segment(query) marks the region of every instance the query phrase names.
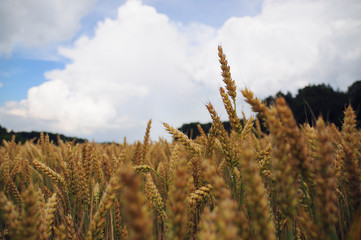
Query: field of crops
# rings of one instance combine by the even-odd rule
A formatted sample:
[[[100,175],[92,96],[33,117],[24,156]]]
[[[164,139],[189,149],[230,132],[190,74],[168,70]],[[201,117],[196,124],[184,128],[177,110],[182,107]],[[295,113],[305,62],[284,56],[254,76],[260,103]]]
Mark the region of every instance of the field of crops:
[[[355,111],[350,107],[346,107],[342,129],[326,123],[320,118],[313,124],[297,125],[290,109],[283,98],[279,98],[269,107],[255,98],[249,89],[237,90],[221,47],[219,47],[219,56],[225,88],[220,88],[220,94],[232,127],[231,133],[225,131],[219,116],[210,103],[206,105],[213,123],[210,132],[206,134],[200,128],[201,136],[193,140],[164,122],[165,130],[175,139],[171,142],[161,139],[155,142],[150,140],[151,121],[148,123],[143,140],[136,143],[109,144],[62,142],[57,146],[49,142],[48,136],[41,135],[38,140],[30,141],[23,145],[4,141],[0,149],[0,239],[198,239],[361,239],[361,132],[356,129]],[[236,100],[240,92],[261,120],[252,118],[240,120],[236,112]],[[261,131],[261,123],[266,128],[266,132]]]

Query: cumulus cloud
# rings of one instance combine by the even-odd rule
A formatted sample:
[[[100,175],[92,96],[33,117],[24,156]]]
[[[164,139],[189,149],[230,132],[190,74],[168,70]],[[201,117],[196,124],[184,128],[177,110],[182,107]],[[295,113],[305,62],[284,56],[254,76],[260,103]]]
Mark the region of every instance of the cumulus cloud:
[[[50,129],[90,137],[95,131],[111,129],[119,134],[118,138],[122,139],[125,132],[140,139],[144,132],[143,126],[151,117],[155,123],[155,131],[164,132],[160,125],[160,121],[168,121],[177,125],[181,124],[184,118],[179,116],[191,116],[195,120],[203,115],[198,110],[203,107],[203,100],[207,100],[208,96],[196,97],[202,90],[206,92],[210,82],[217,86],[217,73],[213,78],[201,67],[201,57],[209,55],[204,53],[197,55],[199,42],[205,40],[215,33],[212,28],[199,24],[193,24],[188,27],[170,21],[166,15],[160,14],[152,7],[143,5],[140,1],[129,1],[119,9],[117,19],[106,19],[98,24],[93,38],[83,37],[79,38],[71,48],[63,48],[59,50],[60,54],[70,59],[72,63],[67,65],[65,69],[47,72],[46,77],[48,81],[29,90],[27,99],[19,103],[6,106],[8,112],[22,117],[46,121],[46,127]],[[212,57],[216,60],[216,53],[215,49]],[[200,62],[195,65],[191,64],[196,60]]]
[[[70,47],[60,48],[59,53],[72,61],[64,69],[47,72],[46,77],[48,81],[29,90],[27,99],[6,105],[1,111],[15,122],[14,118],[28,120],[47,129],[90,138],[100,141],[109,140],[120,140],[126,135],[133,140],[142,138],[148,120],[153,117],[152,137],[167,135],[159,122],[164,121],[176,126],[192,121],[209,121],[209,117],[204,106],[205,102],[221,103],[217,92],[222,83],[217,58],[217,44],[222,44],[230,62],[232,75],[240,88],[247,86],[262,98],[281,90],[293,92],[297,89],[311,83],[328,83],[343,90],[361,75],[360,65],[361,61],[361,18],[358,14],[361,10],[359,0],[321,0],[265,0],[260,15],[252,17],[233,17],[227,20],[222,27],[218,29],[198,23],[184,25],[173,21],[163,14],[159,14],[153,7],[144,5],[140,1],[132,0],[127,2],[118,9],[118,16],[114,19],[106,19],[98,24],[93,37],[81,37]],[[242,110],[245,105],[238,104]],[[217,108],[222,112],[219,103]]]
[[[345,1],[335,0],[327,1],[269,0],[264,2],[262,14],[254,17],[232,18],[227,21],[219,32],[219,36],[224,46],[229,53],[230,62],[235,66],[233,70],[236,76],[240,77],[248,86],[263,96],[281,89],[293,91],[310,83],[329,83],[334,87],[344,89],[361,76],[361,70],[355,67],[361,63],[361,18],[359,14],[361,7],[360,1]]]
[[[0,27],[1,31],[0,38],[0,54],[10,54],[14,46],[18,45],[26,47],[38,47],[52,43],[71,39],[76,31],[80,28],[79,22],[82,17],[91,10],[97,0],[82,0],[78,1],[60,0],[51,1],[43,0],[34,0],[30,1],[26,0],[17,1],[9,0],[2,0],[0,3]]]

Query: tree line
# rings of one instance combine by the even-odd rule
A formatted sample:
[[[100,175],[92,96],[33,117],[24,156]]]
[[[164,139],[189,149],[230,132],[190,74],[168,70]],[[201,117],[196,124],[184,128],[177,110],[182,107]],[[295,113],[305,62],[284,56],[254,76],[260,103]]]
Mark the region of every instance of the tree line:
[[[329,85],[324,84],[314,85],[310,85],[298,90],[297,94],[294,96],[288,91],[285,95],[283,92],[279,92],[275,95],[284,97],[287,103],[290,107],[298,124],[300,125],[307,122],[312,126],[320,115],[329,123],[334,123],[337,127],[341,127],[344,114],[343,113],[346,107],[351,104],[352,108],[357,112],[357,127],[361,128],[361,114],[359,114],[361,106],[361,79],[349,86],[346,92],[335,90]],[[211,126],[211,123],[200,124],[199,122],[193,122],[191,123],[183,124],[179,129],[193,139],[201,134],[196,126],[199,124],[207,134]],[[268,106],[274,102],[274,96],[269,96],[263,100]],[[231,131],[229,120],[223,123],[226,130]],[[241,118],[241,124],[243,121]]]
[[[0,125],[0,144],[4,141],[2,140],[10,141],[14,135],[15,137],[15,142],[18,143],[24,143],[29,140],[30,141],[37,141],[40,137],[40,132],[36,131],[27,132],[23,131],[19,132],[9,131],[5,128]],[[49,132],[43,132],[45,137],[46,134],[50,135],[49,136],[49,140],[55,144],[58,145],[58,141],[59,139],[63,141],[63,142],[70,141],[74,141],[77,143],[83,143],[87,140],[81,138],[69,137],[62,134],[57,134]]]

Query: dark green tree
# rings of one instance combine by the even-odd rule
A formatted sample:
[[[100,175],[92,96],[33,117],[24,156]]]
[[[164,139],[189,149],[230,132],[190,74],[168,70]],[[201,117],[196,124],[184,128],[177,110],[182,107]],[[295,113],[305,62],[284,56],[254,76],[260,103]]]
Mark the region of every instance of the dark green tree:
[[[326,121],[331,122],[340,127],[342,124],[343,112],[348,102],[347,94],[339,91],[335,91],[328,85],[323,84],[319,85],[311,85],[299,90],[298,93],[290,105],[291,109],[292,109],[295,116],[297,122],[301,124],[305,122],[314,123],[319,116],[322,116]]]
[[[361,80],[359,80],[355,82],[350,86],[349,87],[347,93],[348,93],[349,101],[356,112],[357,114],[357,125],[359,129],[361,126],[361,117],[360,113],[361,109]]]

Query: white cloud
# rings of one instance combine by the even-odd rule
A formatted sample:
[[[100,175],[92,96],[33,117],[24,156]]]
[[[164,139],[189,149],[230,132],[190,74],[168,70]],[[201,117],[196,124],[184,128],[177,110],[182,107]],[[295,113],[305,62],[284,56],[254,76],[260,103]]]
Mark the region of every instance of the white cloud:
[[[10,54],[14,46],[18,45],[26,47],[38,47],[53,43],[71,39],[75,33],[80,27],[79,21],[85,14],[89,12],[97,0],[78,0],[80,1],[58,0],[49,1],[45,0],[23,0],[19,1],[9,0],[2,0],[0,3],[0,27],[1,31],[0,38],[0,54]]]
[[[0,89],[3,85],[0,81]]]
[[[344,89],[361,76],[361,70],[351,66],[361,64],[361,17],[357,13],[361,12],[361,6],[359,1],[341,1],[337,0],[327,1],[286,1],[278,0],[276,1],[265,1],[262,14],[252,18],[233,18],[228,20],[219,32],[219,36],[222,40],[224,47],[229,54],[230,61],[235,75],[240,77],[250,87],[263,96],[282,89],[293,91],[310,83],[329,82],[332,86]],[[349,76],[344,76],[345,72]]]
[[[103,130],[110,129],[119,133],[118,139],[123,139],[123,133],[132,129],[130,139],[141,138],[144,133],[144,125],[151,117],[154,121],[157,134],[163,131],[160,121],[167,121],[178,125],[192,114],[194,121],[201,116],[198,109],[203,108],[202,100],[207,99],[207,95],[197,98],[197,94],[205,86],[204,91],[211,80],[204,77],[211,77],[207,72],[198,67],[201,63],[194,67],[190,59],[202,59],[194,53],[197,51],[208,57],[208,55],[200,52],[197,47],[200,41],[206,39],[209,34],[215,32],[212,28],[198,24],[187,27],[170,21],[167,16],[157,13],[154,8],[142,5],[139,1],[129,1],[119,9],[117,20],[108,19],[98,24],[94,38],[82,37],[76,41],[72,48],[60,48],[60,54],[70,59],[72,63],[67,65],[65,69],[47,72],[46,77],[49,81],[30,89],[26,100],[16,106],[6,107],[16,113],[21,113],[25,111],[28,118],[46,121],[45,126],[50,129],[72,134],[91,137],[93,132],[99,129]],[[214,77],[214,86],[218,83]],[[216,59],[215,50],[212,58]],[[202,116],[207,116],[205,110]]]
[[[167,135],[159,122],[165,121],[175,126],[192,121],[209,121],[210,119],[204,105],[210,99],[222,113],[217,90],[222,83],[217,58],[217,44],[221,42],[228,57],[233,77],[240,87],[249,86],[259,97],[265,97],[280,90],[293,91],[310,83],[329,83],[333,86],[344,89],[354,81],[360,78],[361,48],[361,7],[359,1],[323,0],[314,1],[308,0],[269,0],[264,2],[262,13],[254,17],[230,18],[219,30],[197,23],[185,26],[171,21],[166,15],[160,14],[152,7],[143,5],[140,1],[129,1],[119,8],[117,19],[106,19],[98,24],[93,38],[80,37],[71,48],[61,48],[58,52],[72,61],[65,69],[46,72],[48,81],[29,90],[27,99],[2,109],[2,113],[10,114],[13,110],[12,118],[17,114],[41,127],[60,132],[92,138],[99,141],[106,140],[121,140],[125,134],[132,139],[141,139],[148,119],[153,118],[152,136]]]

